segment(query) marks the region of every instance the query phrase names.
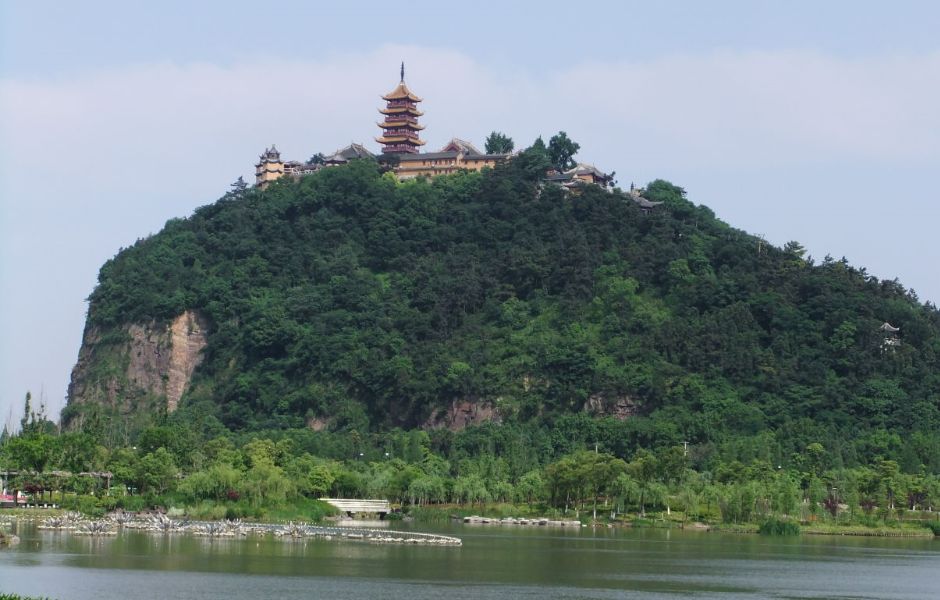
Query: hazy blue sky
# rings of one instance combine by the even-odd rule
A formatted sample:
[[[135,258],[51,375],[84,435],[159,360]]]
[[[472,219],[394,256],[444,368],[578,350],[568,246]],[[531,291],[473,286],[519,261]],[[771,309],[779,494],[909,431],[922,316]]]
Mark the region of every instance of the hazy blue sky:
[[[215,200],[239,174],[249,177],[258,152],[274,141],[287,158],[301,159],[357,141],[373,146],[380,95],[396,84],[399,61],[406,60],[409,85],[425,99],[428,148],[439,147],[454,135],[480,143],[490,130],[503,130],[522,144],[563,129],[583,146],[579,159],[616,172],[622,185],[663,177],[685,187],[693,201],[711,206],[723,220],[780,244],[796,238],[816,257],[841,256],[883,278],[898,278],[925,299],[940,300],[937,189],[940,153],[940,4],[932,2],[478,2],[474,10],[443,2],[288,2],[0,2],[0,427],[13,409],[17,420],[25,391],[43,392],[53,413],[60,408],[80,343],[86,304],[100,265],[122,247],[159,230],[164,222]]]

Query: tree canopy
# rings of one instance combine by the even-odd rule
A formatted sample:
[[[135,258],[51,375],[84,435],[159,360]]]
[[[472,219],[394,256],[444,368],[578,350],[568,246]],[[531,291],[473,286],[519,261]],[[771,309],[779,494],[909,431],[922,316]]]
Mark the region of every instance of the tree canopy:
[[[512,139],[501,132],[494,131],[485,139],[485,152],[488,154],[502,154],[511,153],[514,148],[514,143]]]
[[[547,149],[550,161],[555,168],[560,171],[564,171],[573,168],[576,164],[573,158],[580,149],[580,145],[569,138],[564,130],[551,137]]]
[[[229,195],[124,250],[103,266],[89,305],[89,325],[99,330],[99,343],[87,372],[103,386],[122,369],[119,355],[105,350],[126,344],[128,323],[167,322],[188,309],[200,311],[210,324],[205,358],[181,404],[209,426],[236,431],[302,429],[314,422],[340,435],[433,425],[461,402],[486,408],[511,430],[539,436],[553,452],[572,452],[594,443],[621,458],[637,448],[671,447],[689,441],[708,460],[788,462],[814,442],[825,447],[813,460],[824,466],[865,464],[879,455],[908,470],[940,468],[940,313],[894,281],[882,281],[844,260],[807,258],[799,243],[779,248],[719,221],[708,208],[691,203],[682,188],[661,180],[648,184],[644,196],[662,204],[647,214],[626,194],[588,186],[571,193],[542,182],[548,160],[568,162],[578,147],[561,132],[547,147],[540,141],[492,171],[399,182],[369,161],[356,161],[299,179]],[[65,420],[96,436],[122,420],[77,416],[96,409],[89,404],[69,404]],[[900,328],[900,345],[887,347],[879,327],[886,321]],[[433,496],[436,482],[423,479],[414,493]]]

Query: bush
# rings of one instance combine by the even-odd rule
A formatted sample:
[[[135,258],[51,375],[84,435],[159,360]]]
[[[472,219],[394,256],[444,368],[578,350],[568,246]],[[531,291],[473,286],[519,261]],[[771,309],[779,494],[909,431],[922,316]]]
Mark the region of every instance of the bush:
[[[144,509],[146,505],[144,497],[139,496],[124,496],[126,497],[119,498],[117,502],[117,506],[128,512],[138,512]]]
[[[933,535],[940,537],[940,521],[927,521],[923,524],[935,534]]]
[[[758,532],[763,535],[786,536],[800,535],[800,528],[799,524],[791,520],[775,518],[770,518],[762,523],[759,527]]]
[[[105,513],[105,509],[99,506],[98,500],[95,496],[87,495],[66,495],[62,500],[62,508],[79,512],[86,516],[96,518],[102,517]]]
[[[118,503],[118,499],[112,496],[104,496],[97,499],[97,506],[106,512],[113,511],[117,507]]]
[[[224,505],[220,505],[209,502],[203,502],[193,506],[187,507],[186,512],[187,516],[200,520],[220,520],[226,518],[231,519],[240,518],[237,516],[229,516],[228,510]]]

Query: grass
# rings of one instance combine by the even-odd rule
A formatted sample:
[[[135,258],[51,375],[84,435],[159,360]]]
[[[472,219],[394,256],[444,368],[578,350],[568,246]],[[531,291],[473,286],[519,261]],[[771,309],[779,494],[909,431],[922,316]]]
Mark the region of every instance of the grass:
[[[745,533],[750,534],[759,533],[759,525],[752,523],[739,523],[735,524],[715,524],[709,525],[709,530],[726,533]]]
[[[51,509],[18,508],[16,509],[3,509],[0,513],[0,517],[9,518],[11,521],[16,519],[35,520],[40,520],[48,517],[57,516],[61,516],[67,511],[61,508]]]
[[[802,528],[802,533],[813,535],[836,535],[882,537],[932,537],[934,533],[920,523],[911,523],[911,524],[899,527],[890,527],[886,526],[876,527],[861,525],[813,524]]]

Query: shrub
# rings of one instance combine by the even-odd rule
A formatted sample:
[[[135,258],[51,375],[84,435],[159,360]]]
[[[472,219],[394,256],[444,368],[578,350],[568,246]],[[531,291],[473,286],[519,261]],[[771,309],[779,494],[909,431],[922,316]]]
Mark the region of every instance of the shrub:
[[[73,510],[81,513],[86,516],[96,518],[103,516],[106,510],[98,505],[98,500],[95,496],[87,495],[67,495],[62,500],[62,507],[67,510]]]
[[[144,497],[138,496],[126,496],[118,499],[117,505],[124,510],[130,512],[138,512],[144,509],[146,505]]]
[[[112,511],[117,507],[118,499],[112,496],[104,496],[97,499],[97,506],[106,512]]]
[[[758,530],[761,535],[786,536],[800,535],[800,528],[799,524],[791,520],[776,518],[769,518],[760,525]]]

